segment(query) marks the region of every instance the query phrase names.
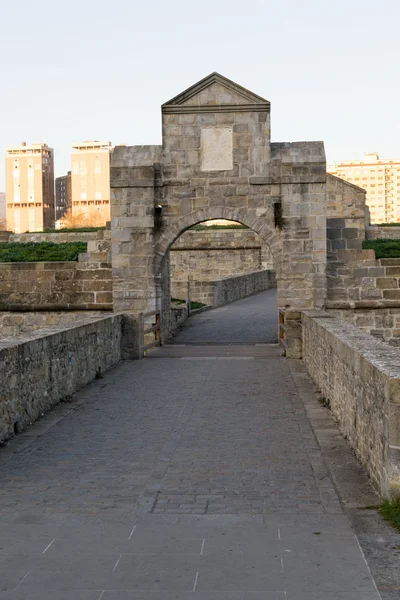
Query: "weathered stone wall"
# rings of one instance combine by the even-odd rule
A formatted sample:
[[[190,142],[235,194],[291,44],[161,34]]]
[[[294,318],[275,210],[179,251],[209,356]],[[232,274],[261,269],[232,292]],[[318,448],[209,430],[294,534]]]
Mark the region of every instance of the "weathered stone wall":
[[[338,256],[339,262],[343,254],[343,260],[336,264],[336,276],[329,281],[331,286],[336,282],[337,288],[331,287],[326,307],[330,309],[363,308],[369,309],[378,308],[400,308],[400,259],[375,259],[375,252],[371,250],[362,250],[342,251],[338,250]]]
[[[88,232],[62,232],[62,229],[60,233],[40,233],[34,232],[17,234],[11,233],[8,240],[11,243],[28,243],[33,242],[37,243],[44,242],[58,243],[73,242],[87,242],[106,239],[105,238],[110,236],[107,230],[103,230]]]
[[[352,326],[322,312],[302,313],[303,351],[303,359],[308,370],[324,397],[329,399],[332,412],[343,434],[348,440],[362,464],[383,496],[400,493],[400,364],[398,350],[389,346]]]
[[[94,379],[97,374],[105,371],[118,363],[121,357],[121,331],[123,315],[114,315],[81,324],[66,329],[62,327],[44,330],[21,339],[12,341],[0,341],[0,444],[26,427],[55,405]]]
[[[327,313],[350,323],[359,329],[383,341],[388,343],[392,346],[400,347],[400,308],[343,309],[327,309]]]
[[[40,330],[57,326],[71,326],[76,325],[83,321],[87,322],[88,320],[102,318],[107,314],[102,311],[62,311],[16,312],[10,312],[0,312],[0,338],[1,340],[19,337],[23,337],[26,335]]]
[[[0,263],[0,311],[26,311],[45,310],[49,311],[66,310],[113,310],[111,256],[111,231],[89,232],[99,234],[96,239],[87,241],[87,252],[80,254],[78,262],[49,262],[15,263]],[[55,236],[60,234],[48,234]]]
[[[173,336],[183,323],[187,320],[188,316],[188,312],[186,303],[181,305],[172,305],[170,310],[169,317],[168,329],[167,338]]]
[[[11,232],[7,231],[1,231],[0,229],[0,243],[7,243],[11,234]]]
[[[394,226],[386,227],[375,226],[371,226],[366,228],[366,240],[385,239],[400,239],[400,224],[398,227]]]
[[[110,263],[98,268],[87,268],[86,262],[44,262],[30,263],[0,263],[0,310],[5,311],[70,310],[112,310],[112,286],[111,267]]]
[[[199,281],[203,280],[207,281],[224,277],[228,277],[265,269],[273,269],[272,259],[268,247],[254,231],[241,229],[228,229],[224,230],[197,231],[189,230],[183,233],[173,245],[170,252],[170,266],[171,280],[187,280],[189,274],[192,279]]]
[[[362,309],[400,308],[400,290],[399,286],[400,268],[400,259],[386,259],[376,260],[374,250],[362,250],[362,243],[367,233],[377,228],[365,228],[365,191],[329,174],[327,180],[327,208],[328,212],[327,227],[327,299],[325,307],[329,309],[345,310]]]
[[[324,306],[326,292],[326,161],[322,142],[271,143],[269,102],[219,75],[214,73],[162,106],[163,146],[116,147],[113,153],[111,167],[111,198],[114,292],[114,305],[116,310],[139,312],[160,309],[170,299],[163,297],[162,266],[165,255],[182,232],[200,222],[220,218],[240,222],[259,234],[270,248],[277,274],[279,306],[301,310]]]
[[[212,281],[202,281],[190,280],[190,296],[191,300],[215,307],[231,302],[268,289],[276,287],[275,271],[263,270],[234,277],[230,277]],[[187,299],[188,287],[187,281],[174,281],[172,284],[172,295],[174,298]]]

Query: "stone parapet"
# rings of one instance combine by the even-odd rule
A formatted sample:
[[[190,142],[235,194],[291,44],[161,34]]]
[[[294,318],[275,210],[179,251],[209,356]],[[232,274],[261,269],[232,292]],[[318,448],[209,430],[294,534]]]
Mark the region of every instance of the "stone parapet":
[[[353,309],[336,307],[329,308],[329,304],[326,313],[336,316],[346,322],[350,323],[359,329],[393,346],[400,347],[400,302],[392,303],[397,305],[380,306],[376,302],[371,306],[357,306]]]
[[[366,240],[387,239],[400,239],[400,223],[398,227],[394,226],[385,227],[383,226],[371,226],[366,228]]]
[[[0,310],[4,311],[75,310],[112,310],[112,280],[110,263],[99,263],[90,265],[97,268],[84,268],[76,262],[27,262],[25,263],[0,263]]]
[[[123,315],[115,315],[104,318],[85,320],[72,327],[54,327],[31,334],[17,340],[0,341],[0,444],[30,425],[44,413],[119,362],[121,358],[121,331]]]
[[[398,350],[361,331],[352,325],[322,311],[318,312],[302,312],[303,361],[323,396],[328,400],[334,417],[337,421],[342,432],[383,497],[400,494],[400,363]]]
[[[0,243],[6,243],[8,242],[11,235],[13,235],[12,232],[8,231],[0,231]]]
[[[67,328],[79,324],[83,320],[87,321],[93,319],[103,318],[108,314],[103,311],[44,311],[35,312],[9,312],[11,311],[0,312],[0,337],[1,341],[24,337],[38,331],[49,328],[62,326]]]
[[[34,232],[19,234],[11,233],[8,240],[11,243],[29,243],[33,242],[37,243],[44,242],[58,243],[73,242],[88,242],[98,240],[103,240],[108,235],[106,230],[102,230],[87,232],[63,232],[62,231],[55,233],[38,233]]]

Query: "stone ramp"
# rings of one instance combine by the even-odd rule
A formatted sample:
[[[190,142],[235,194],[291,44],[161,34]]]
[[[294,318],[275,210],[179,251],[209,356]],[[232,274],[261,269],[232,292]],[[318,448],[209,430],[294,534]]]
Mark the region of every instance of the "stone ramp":
[[[146,358],[178,358],[187,359],[191,358],[206,359],[208,358],[213,359],[253,359],[276,358],[283,356],[283,348],[277,344],[246,344],[240,345],[234,344],[230,345],[222,344],[212,344],[214,345],[205,344],[193,345],[177,344],[171,345],[168,344],[154,349],[147,354]]]
[[[80,392],[0,450],[0,600],[380,600],[349,521],[344,514],[287,361],[279,356],[254,356],[254,352],[279,353],[278,346],[209,347],[217,356],[148,359],[122,363]],[[175,347],[176,352],[204,352],[205,346]]]
[[[217,308],[191,316],[184,324],[175,337],[169,340],[168,344],[241,344],[246,343],[251,344],[264,343],[273,344],[278,342],[278,322],[277,289],[270,289]]]

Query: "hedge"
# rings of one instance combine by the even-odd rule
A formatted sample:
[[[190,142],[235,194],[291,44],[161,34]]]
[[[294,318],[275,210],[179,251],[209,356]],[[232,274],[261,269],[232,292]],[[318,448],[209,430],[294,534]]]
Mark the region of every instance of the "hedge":
[[[58,244],[50,242],[42,242],[38,243],[33,242],[29,243],[0,243],[0,262],[36,262],[59,261],[77,261],[79,253],[83,253],[87,252],[87,243],[83,242],[67,242]]]

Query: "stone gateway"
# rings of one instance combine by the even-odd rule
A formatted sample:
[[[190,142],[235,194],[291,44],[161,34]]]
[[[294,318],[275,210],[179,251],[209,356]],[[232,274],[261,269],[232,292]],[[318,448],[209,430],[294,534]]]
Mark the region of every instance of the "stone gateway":
[[[277,279],[279,309],[286,312],[285,336],[288,356],[299,357],[301,348],[300,311],[324,308],[327,291],[326,267],[327,259],[326,228],[327,224],[326,163],[323,142],[271,143],[270,102],[216,73],[212,73],[162,106],[162,146],[116,147],[112,157],[111,171],[113,298],[115,311],[128,311],[136,313],[158,310],[162,312],[164,324],[168,322],[170,292],[169,277],[169,252],[173,243],[185,230],[202,221],[214,219],[227,219],[240,222],[259,234],[269,247]]]

